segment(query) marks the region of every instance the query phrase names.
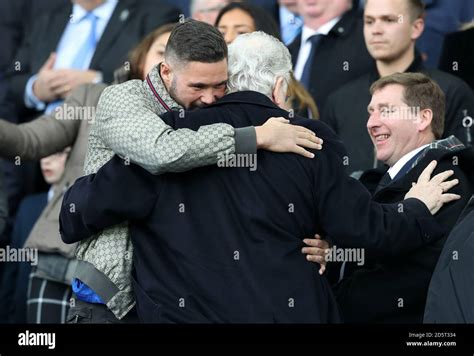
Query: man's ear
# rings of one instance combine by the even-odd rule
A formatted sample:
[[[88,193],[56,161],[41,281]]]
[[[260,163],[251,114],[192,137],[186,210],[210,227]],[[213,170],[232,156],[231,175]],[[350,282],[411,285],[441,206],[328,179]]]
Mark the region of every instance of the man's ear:
[[[163,81],[165,85],[165,87],[169,89],[170,88],[173,77],[173,72],[169,64],[163,61],[160,65],[160,74]]]
[[[286,100],[286,92],[284,92],[284,79],[280,76],[277,80],[272,93],[272,101],[278,106],[282,108],[285,106]]]
[[[430,127],[432,120],[433,116],[433,112],[431,109],[427,108],[420,111],[419,117],[420,119],[418,125],[417,124],[419,133],[420,132],[424,131],[428,128]]]
[[[412,25],[412,32],[411,39],[413,40],[417,40],[422,34],[424,30],[425,24],[424,20],[420,18],[419,18],[415,20]]]

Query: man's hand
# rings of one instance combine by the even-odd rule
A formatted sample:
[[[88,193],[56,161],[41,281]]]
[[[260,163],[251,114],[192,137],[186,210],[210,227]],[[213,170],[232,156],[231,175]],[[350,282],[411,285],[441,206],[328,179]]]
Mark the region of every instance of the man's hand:
[[[82,84],[91,83],[96,79],[98,72],[91,70],[62,69],[54,70],[54,77],[51,79],[50,84],[53,91],[56,95],[64,99],[71,91],[77,87]]]
[[[321,240],[321,235],[316,234],[314,239],[305,239],[302,241],[310,247],[302,247],[302,253],[307,255],[306,257],[308,261],[314,262],[320,264],[319,274],[321,275],[325,272],[327,262],[326,257],[327,249],[329,249],[329,244],[326,240]]]
[[[54,91],[51,85],[51,81],[55,76],[55,71],[53,68],[56,58],[56,54],[53,52],[46,61],[40,69],[38,73],[38,77],[33,84],[33,92],[36,97],[40,100],[44,102],[50,102],[56,99],[58,96]]]
[[[282,117],[269,118],[262,126],[255,127],[257,139],[257,148],[259,148],[275,152],[293,152],[312,159],[315,155],[302,147],[320,150],[322,147],[323,140],[317,137],[314,132],[304,127],[289,124],[289,120],[287,120]]]
[[[412,183],[412,187],[405,196],[405,199],[410,198],[416,198],[422,201],[430,211],[432,215],[436,214],[444,204],[454,200],[457,200],[461,198],[458,194],[444,194],[446,192],[459,183],[458,179],[454,179],[450,181],[444,181],[455,173],[451,170],[442,172],[430,179],[432,173],[437,165],[437,161],[432,161],[419,176],[417,183]]]

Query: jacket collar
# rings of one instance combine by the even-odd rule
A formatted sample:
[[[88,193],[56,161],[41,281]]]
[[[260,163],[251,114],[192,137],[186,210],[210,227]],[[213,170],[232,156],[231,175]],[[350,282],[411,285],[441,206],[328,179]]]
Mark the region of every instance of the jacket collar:
[[[165,111],[179,110],[183,108],[171,97],[166,88],[164,84],[160,75],[159,69],[161,65],[161,63],[153,68],[149,73],[143,82],[143,86],[151,99],[152,97],[154,103],[160,106],[160,112]]]
[[[274,103],[265,95],[255,91],[241,91],[228,94],[223,97],[216,102],[207,107],[215,107],[231,103],[251,104],[269,108],[274,109],[280,110],[285,113],[286,111],[280,108]]]
[[[405,71],[405,73],[411,73],[420,72],[426,69],[423,63],[423,60],[420,53],[416,50],[415,53],[415,57],[414,59],[410,65]],[[376,65],[374,65],[374,66],[369,75],[370,75],[370,82],[372,83],[380,79],[380,75],[378,72]]]
[[[452,155],[466,148],[462,142],[458,140],[455,136],[452,135],[445,139],[434,141],[428,146],[420,152],[401,169],[405,173],[401,175],[397,175],[396,179],[393,179],[391,184],[377,192],[375,195],[378,196],[386,190],[403,190],[410,186],[411,182],[416,178],[410,172],[415,169],[418,164],[423,161],[425,164],[432,160],[440,161],[442,159],[446,156]],[[424,166],[416,170],[418,176],[425,167]]]

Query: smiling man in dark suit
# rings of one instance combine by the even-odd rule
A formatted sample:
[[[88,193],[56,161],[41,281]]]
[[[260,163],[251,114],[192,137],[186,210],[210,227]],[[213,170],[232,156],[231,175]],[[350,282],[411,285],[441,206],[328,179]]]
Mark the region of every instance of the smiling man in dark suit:
[[[460,183],[452,190],[462,198],[444,206],[435,217],[444,230],[442,238],[407,254],[395,254],[389,257],[374,253],[368,253],[369,262],[352,273],[345,273],[343,278],[335,287],[335,292],[346,322],[422,323],[426,297],[430,280],[447,237],[474,191],[474,149],[465,147],[454,135],[446,139],[441,139],[444,124],[445,98],[441,89],[431,78],[419,73],[397,73],[378,80],[371,86],[372,99],[368,107],[370,117],[367,123],[368,132],[377,151],[377,158],[387,165],[384,169],[378,169],[365,172],[360,179],[373,193],[373,201],[381,203],[393,203],[403,200],[427,163],[433,160],[438,161],[437,171],[453,170]],[[337,235],[332,238],[337,241]]]

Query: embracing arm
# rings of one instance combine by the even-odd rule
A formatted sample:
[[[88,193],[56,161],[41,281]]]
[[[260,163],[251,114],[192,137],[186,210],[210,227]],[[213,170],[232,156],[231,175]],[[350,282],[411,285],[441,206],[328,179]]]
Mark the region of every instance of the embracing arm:
[[[155,178],[142,168],[133,164],[128,164],[118,156],[114,156],[111,160],[100,169],[97,173],[79,178],[66,192],[63,199],[60,215],[60,232],[64,243],[74,243],[98,233],[105,228],[113,226],[126,220],[142,219],[149,214],[156,201]]]
[[[296,152],[302,154],[303,146],[313,148],[319,148],[319,142],[314,135],[307,132],[294,134],[295,128],[281,121],[273,120],[266,127],[262,126],[258,128],[250,127],[235,129],[228,124],[220,123],[204,126],[195,131],[184,128],[175,130],[164,122],[160,117],[144,104],[141,94],[127,91],[122,86],[115,86],[105,89],[98,106],[96,129],[97,135],[101,138],[105,146],[109,147],[117,154],[143,167],[153,174],[160,174],[166,172],[179,172],[202,166],[215,164],[219,160],[219,156],[234,153],[256,153],[257,147],[271,149],[276,146],[284,144],[287,152]],[[283,138],[292,135],[291,145]],[[284,139],[274,139],[278,135]]]
[[[319,218],[324,229],[324,233],[331,237],[334,243],[342,247],[353,247],[364,248],[380,255],[395,255],[399,253],[408,252],[440,238],[445,233],[444,229],[436,220],[430,211],[432,207],[427,207],[423,201],[413,198],[409,198],[394,204],[381,204],[373,201],[371,195],[360,182],[344,174],[343,167],[337,156],[331,153],[331,149],[325,149],[318,159],[320,164],[316,171],[317,183],[325,185],[318,192],[316,199]],[[336,211],[338,216],[333,216]]]

